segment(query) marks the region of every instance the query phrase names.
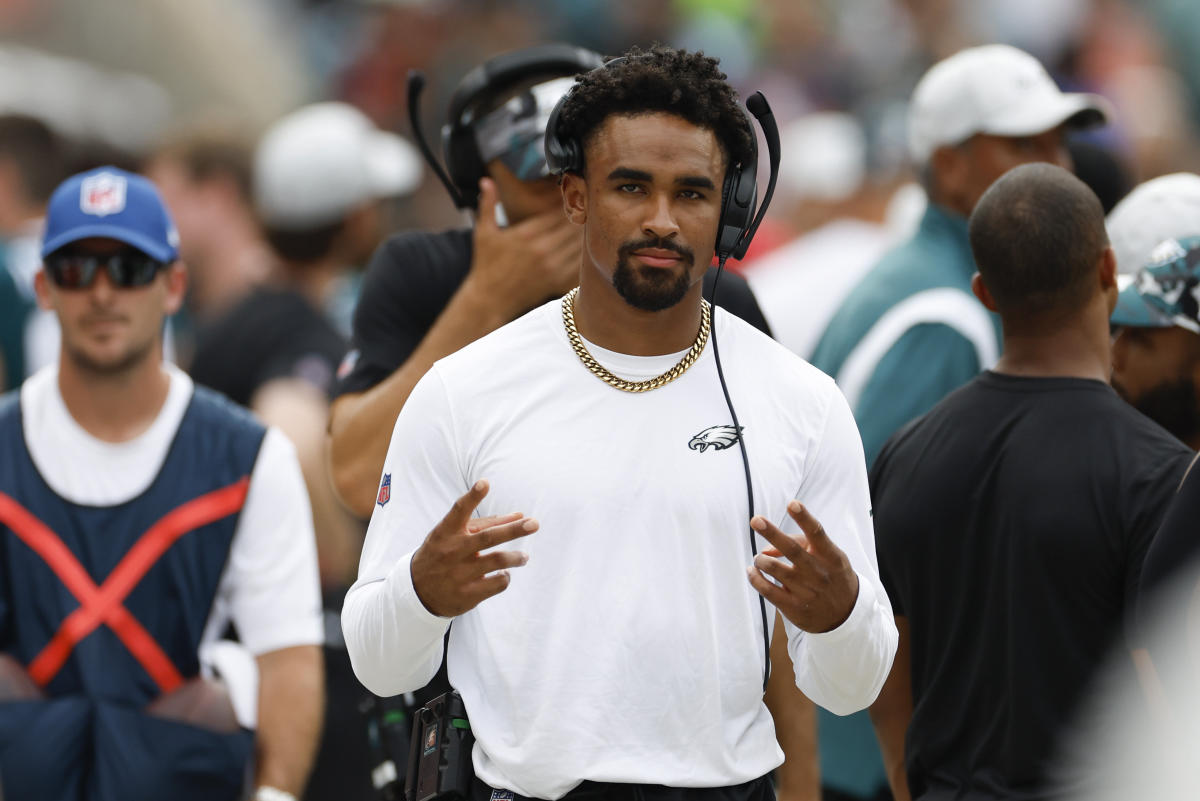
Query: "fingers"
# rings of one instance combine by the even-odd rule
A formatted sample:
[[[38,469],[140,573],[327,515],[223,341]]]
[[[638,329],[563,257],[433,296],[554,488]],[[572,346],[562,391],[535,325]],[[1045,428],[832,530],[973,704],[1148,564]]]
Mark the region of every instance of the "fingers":
[[[766,579],[755,567],[751,566],[747,570],[748,579],[754,589],[776,608],[782,607],[786,597],[786,590]]]
[[[476,533],[490,527],[497,525],[514,521],[524,517],[521,513],[517,512],[504,515],[492,515],[471,519],[467,526],[468,533]]]
[[[476,552],[486,550],[495,546],[520,538],[537,531],[539,523],[533,518],[523,518],[514,521],[493,526],[471,535],[467,543],[467,547]]]
[[[753,567],[762,573],[770,576],[786,586],[797,581],[797,570],[793,565],[765,553],[760,553],[754,557]]]
[[[496,595],[505,590],[509,586],[511,579],[510,573],[506,570],[483,577],[464,588],[473,600],[472,607],[486,599]]]
[[[805,506],[798,501],[793,500],[788,503],[788,513],[804,532],[812,550],[818,550],[827,552],[831,550],[838,550],[836,546],[828,536],[821,523],[813,517]]]
[[[802,544],[795,538],[784,533],[772,522],[761,516],[756,516],[750,522],[751,528],[757,532],[770,542],[781,555],[795,562],[808,556]]]
[[[498,551],[478,556],[474,567],[481,575],[485,575],[510,568],[523,567],[529,560],[528,554],[518,551]]]
[[[451,535],[462,531],[466,528],[476,509],[488,492],[489,486],[487,481],[480,479],[465,494],[456,500],[441,522],[432,532],[433,537]]]
[[[480,179],[479,186],[480,190],[479,194],[478,211],[476,218],[476,229],[493,230],[498,228],[495,215],[498,198],[496,186],[493,180],[485,177]]]

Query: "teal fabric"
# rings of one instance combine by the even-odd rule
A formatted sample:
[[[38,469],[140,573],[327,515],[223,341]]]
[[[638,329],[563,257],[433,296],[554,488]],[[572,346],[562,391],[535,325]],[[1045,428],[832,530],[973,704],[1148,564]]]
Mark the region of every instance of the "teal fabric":
[[[860,397],[855,414],[862,438],[868,467],[872,464],[885,443],[900,427],[927,412],[948,394],[976,376],[982,370],[975,345],[948,325],[925,324],[911,328],[898,340],[880,362]]]
[[[973,296],[970,285],[975,268],[968,241],[966,219],[931,203],[913,237],[885,255],[844,301],[819,342],[810,361],[820,369],[835,378],[850,354],[881,316],[899,302],[921,291],[949,287]],[[930,410],[940,399],[978,374],[981,368],[974,344],[951,327],[939,324],[922,324],[907,330],[884,355],[864,388],[854,411],[869,467],[888,438],[904,424]],[[864,711],[841,719],[822,709],[817,717],[822,785],[858,799],[875,799],[888,784],[869,715]],[[993,316],[999,343],[999,319]]]
[[[33,304],[17,287],[4,262],[4,253],[0,249],[0,363],[0,392],[14,388],[22,382],[25,375],[24,342],[26,324],[29,316],[33,310]]]
[[[970,286],[975,269],[968,241],[966,219],[943,208],[930,203],[915,235],[883,257],[844,301],[817,345],[811,360],[814,365],[835,378],[854,349],[879,318],[899,302],[919,292],[941,288],[954,288],[973,298]],[[977,375],[981,367],[971,342],[948,325],[918,325],[902,335],[880,361],[854,409],[869,466],[888,437],[902,425],[928,411],[939,399]],[[1000,336],[999,318],[992,316],[998,344]]]

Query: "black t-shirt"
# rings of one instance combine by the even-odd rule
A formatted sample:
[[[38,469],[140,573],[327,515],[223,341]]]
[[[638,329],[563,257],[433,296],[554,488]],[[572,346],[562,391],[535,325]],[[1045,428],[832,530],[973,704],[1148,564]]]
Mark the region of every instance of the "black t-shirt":
[[[382,382],[408,359],[434,324],[468,274],[472,257],[472,232],[468,229],[457,229],[437,233],[407,232],[392,236],[377,249],[368,267],[354,317],[352,350],[344,365],[335,390],[335,395],[362,392]],[[739,276],[728,272],[721,276],[716,303],[769,335],[769,327],[746,281]],[[705,276],[704,290],[707,295],[716,274],[711,268]]]
[[[1103,382],[1068,378],[1024,378],[985,372],[896,434],[885,446],[870,473],[879,569],[896,614],[907,617],[911,633],[913,715],[906,739],[906,762],[912,797],[970,799],[1041,798],[1063,782],[1054,752],[1094,674],[1130,622],[1142,560],[1192,453],[1179,441],[1128,405]]]
[[[332,387],[337,366],[346,348],[346,343],[320,311],[298,292],[280,288],[258,288],[215,321],[198,331],[195,354],[189,371],[194,381],[223,393],[237,403],[248,406],[255,392],[268,381],[278,378],[299,378],[307,381],[326,394]]]
[[[1167,585],[1186,567],[1196,573],[1200,551],[1200,470],[1193,468],[1188,473],[1167,511],[1160,529],[1146,557],[1142,574],[1140,594],[1145,599]]]
[[[1140,632],[1154,655],[1174,634],[1181,643],[1187,640],[1192,592],[1200,582],[1200,532],[1197,525],[1200,520],[1200,470],[1193,465],[1167,510],[1163,522],[1146,556],[1139,589],[1138,605]]]

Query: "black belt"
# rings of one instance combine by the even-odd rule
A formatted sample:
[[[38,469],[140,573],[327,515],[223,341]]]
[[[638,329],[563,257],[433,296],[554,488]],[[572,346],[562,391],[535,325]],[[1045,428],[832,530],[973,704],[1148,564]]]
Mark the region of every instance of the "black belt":
[[[641,784],[583,781],[564,796],[561,801],[775,801],[775,793],[768,775],[736,785],[706,788],[685,788],[651,784]],[[473,785],[470,801],[538,801],[511,791],[493,788],[476,777]]]

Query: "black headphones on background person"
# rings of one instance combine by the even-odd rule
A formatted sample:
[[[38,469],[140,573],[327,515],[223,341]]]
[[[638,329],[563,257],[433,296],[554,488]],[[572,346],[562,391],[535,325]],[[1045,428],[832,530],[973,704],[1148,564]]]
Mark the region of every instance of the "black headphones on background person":
[[[772,112],[762,92],[755,92],[746,101],[747,108],[759,123],[767,142],[771,169],[766,194],[756,216],[758,155],[757,138],[751,130],[752,153],[750,160],[743,164],[730,164],[726,171],[722,187],[722,201],[715,252],[722,265],[727,258],[740,259],[744,257],[770,203],[777,181],[780,157],[779,132]],[[554,106],[548,121],[544,148],[547,165],[552,174],[560,175],[567,172],[580,172],[583,167],[582,143],[562,136],[558,133],[560,112],[571,92]],[[627,60],[627,55],[613,59],[599,68],[608,68]]]
[[[590,50],[566,44],[556,43],[536,46],[499,55],[474,68],[462,79],[452,95],[441,134],[444,168],[437,161],[423,135],[419,119],[418,100],[425,83],[424,75],[415,69],[408,73],[408,110],[414,136],[421,152],[459,209],[477,209],[479,180],[488,174],[474,137],[473,125],[476,121],[479,101],[525,79],[539,75],[567,77],[603,66],[603,56]]]

